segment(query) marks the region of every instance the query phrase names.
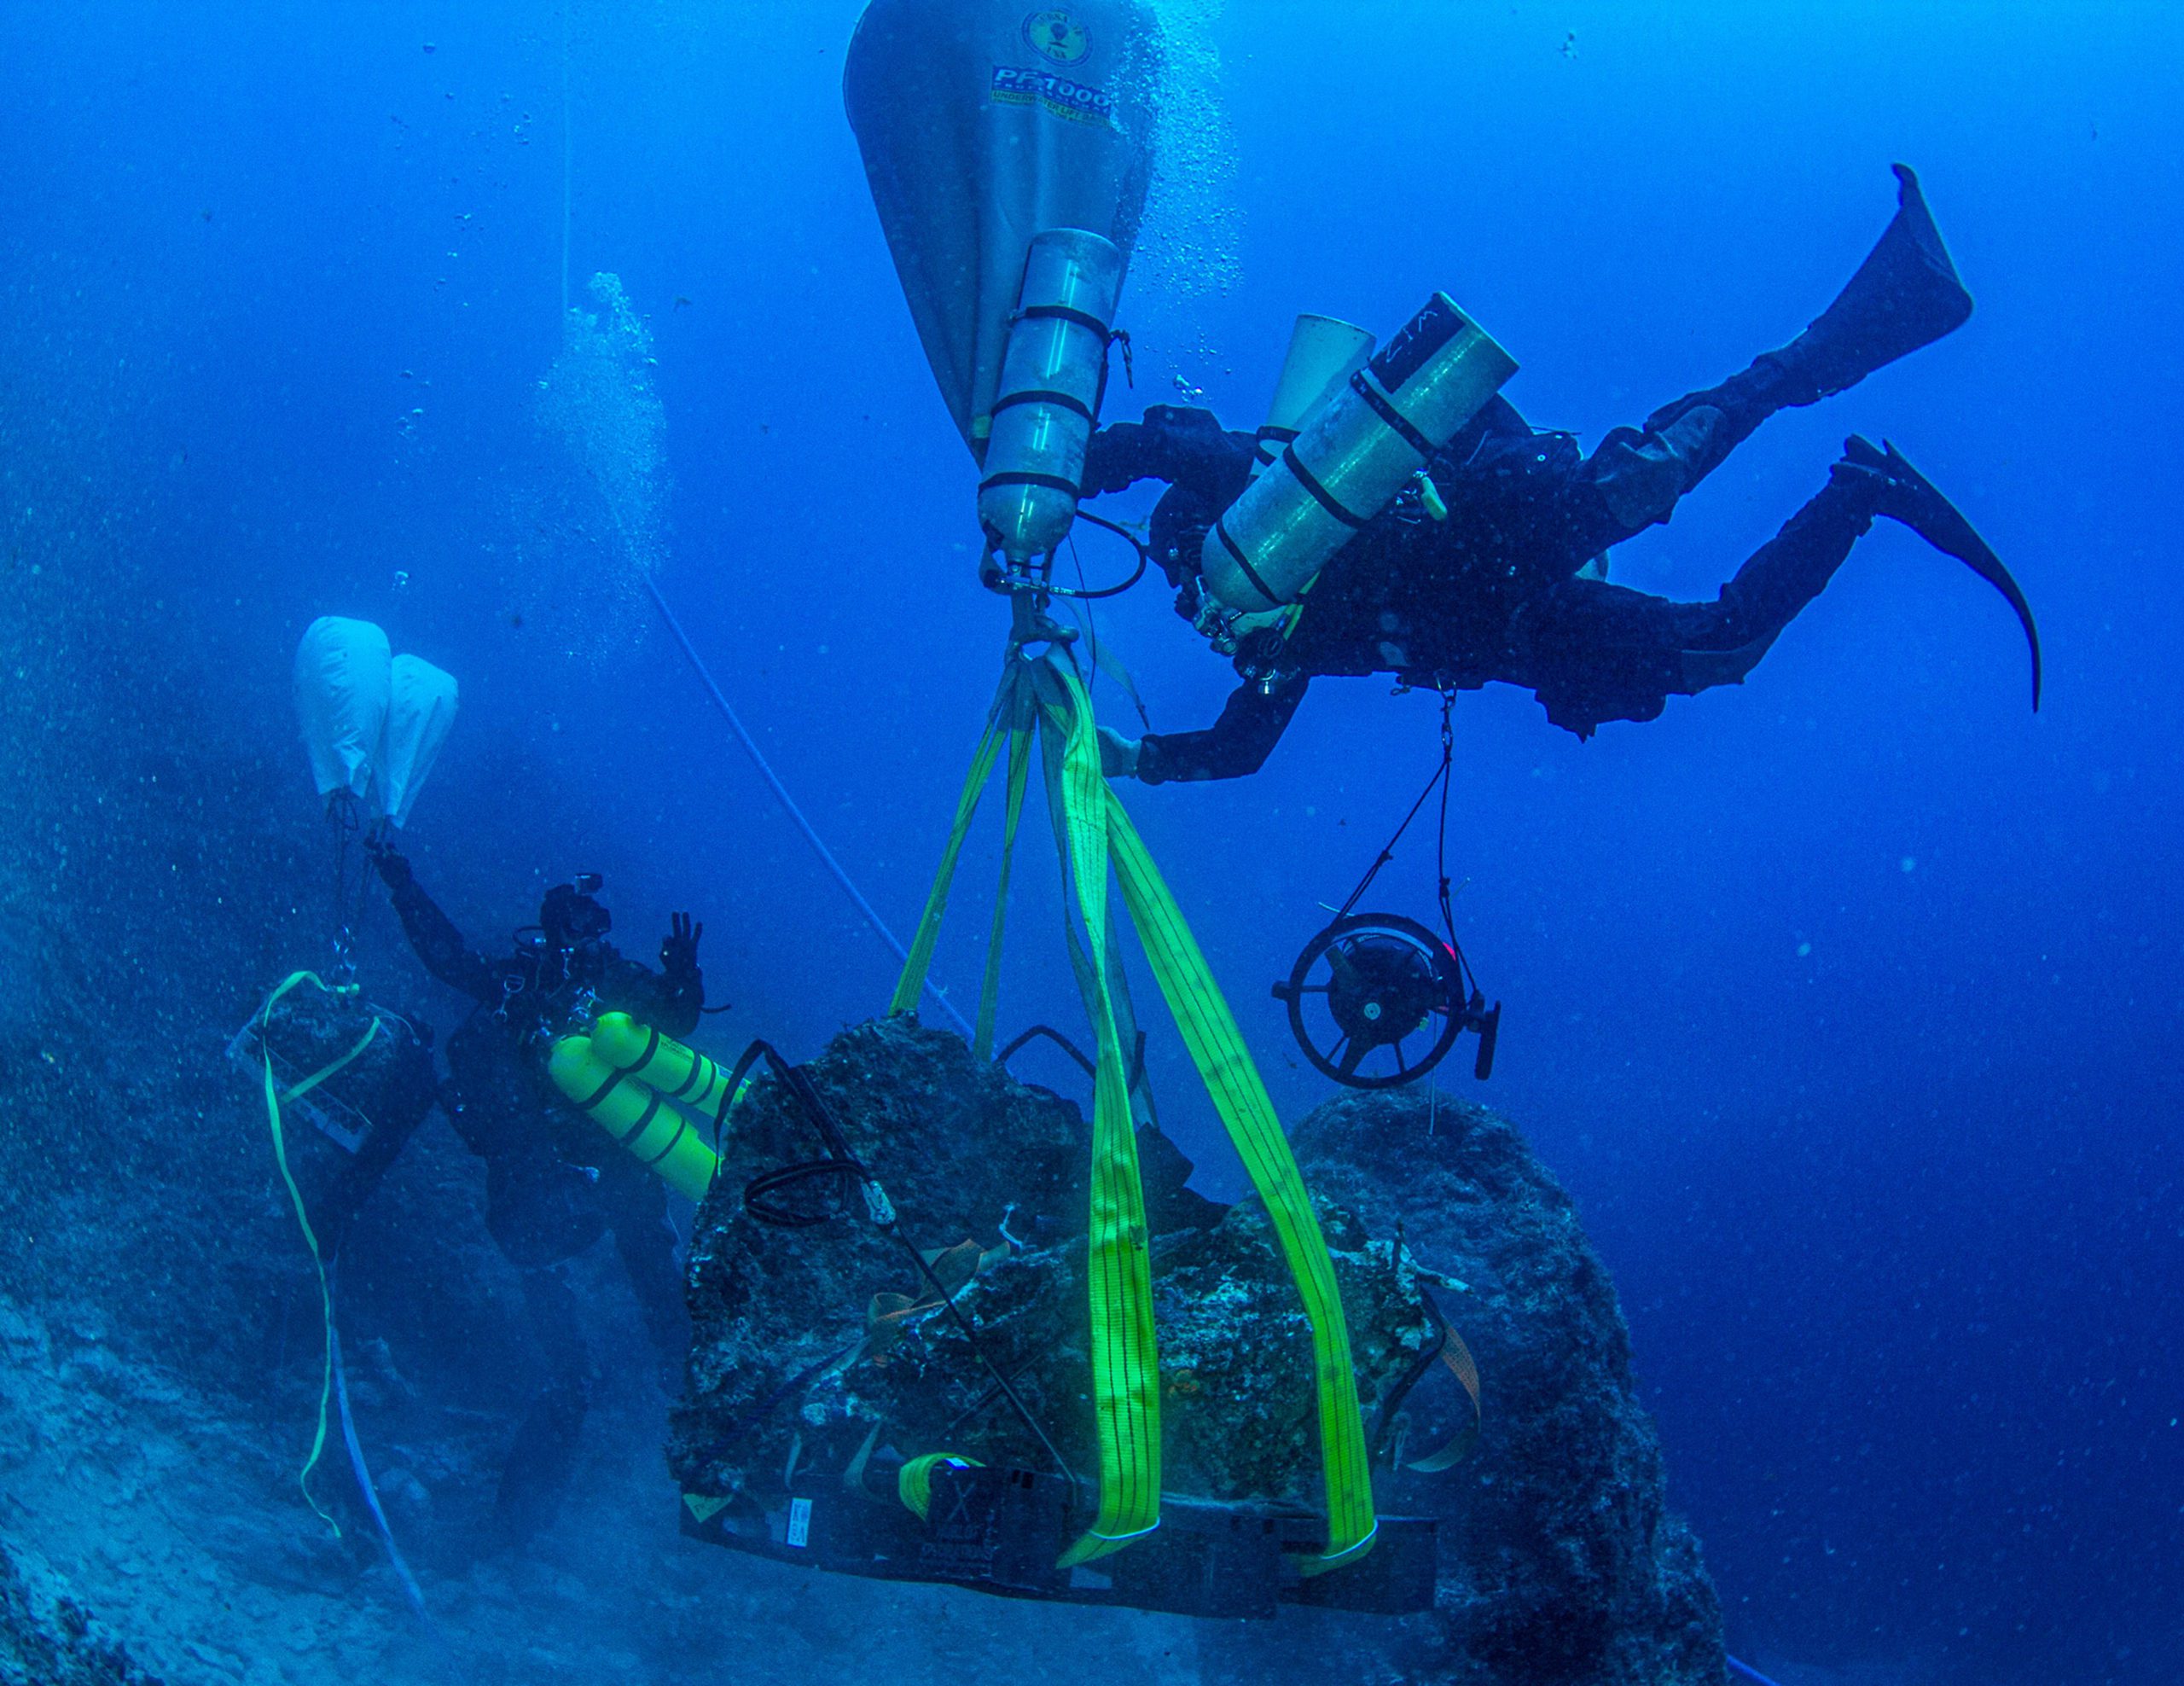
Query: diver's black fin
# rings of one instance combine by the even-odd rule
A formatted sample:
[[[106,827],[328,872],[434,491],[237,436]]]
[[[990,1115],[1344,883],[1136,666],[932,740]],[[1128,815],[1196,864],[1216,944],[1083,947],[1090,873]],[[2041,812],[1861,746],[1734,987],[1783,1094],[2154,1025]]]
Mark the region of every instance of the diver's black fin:
[[[1800,387],[1822,397],[1849,388],[1876,370],[1951,333],[1968,318],[1973,308],[1910,167],[1899,163],[1892,166],[1899,184],[1899,207],[1885,231],[1838,297],[1796,341],[1772,357]]]
[[[1937,549],[1964,562],[2000,592],[2015,612],[2027,639],[2031,664],[2032,706],[2039,710],[2042,680],[2042,659],[2037,629],[2026,597],[2002,561],[1955,505],[1889,441],[1880,449],[1861,436],[1852,435],[1845,443],[1844,459],[1859,467],[1874,471],[1885,483],[1878,503],[1878,511],[1911,528]]]

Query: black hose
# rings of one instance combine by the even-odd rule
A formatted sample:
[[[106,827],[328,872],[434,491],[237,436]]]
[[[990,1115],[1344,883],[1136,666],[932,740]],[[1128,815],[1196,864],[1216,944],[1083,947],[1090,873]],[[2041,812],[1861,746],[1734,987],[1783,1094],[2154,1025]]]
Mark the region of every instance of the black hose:
[[[1079,509],[1076,518],[1110,531],[1130,544],[1136,554],[1136,567],[1126,578],[1113,586],[1095,589],[1062,587],[1048,583],[1040,588],[1052,596],[1084,601],[1095,601],[1121,596],[1136,584],[1148,571],[1151,549],[1126,528],[1115,522]]]
[[[1087,1075],[1096,1078],[1096,1067],[1093,1061],[1063,1034],[1046,1025],[1034,1025],[1015,1038],[995,1056],[995,1063],[1004,1065],[1013,1055],[1037,1038],[1043,1038],[1051,1041],[1070,1057]]]
[[[925,1253],[909,1235],[875,1177],[856,1156],[833,1113],[802,1068],[789,1062],[768,1043],[754,1039],[732,1071],[722,1113],[757,1060],[764,1058],[821,1135],[828,1150],[824,1157],[777,1167],[752,1178],[744,1189],[744,1206],[752,1218],[777,1228],[811,1228],[848,1208],[847,1187],[853,1181],[872,1196],[867,1203],[874,1224],[903,1247],[999,1390],[1076,1494],[1081,1485],[1076,1472],[986,1350],[950,1289],[941,1282]],[[772,1198],[783,1189],[822,1177],[839,1178],[835,1204],[816,1214],[782,1206]]]
[[[1440,1358],[1447,1346],[1449,1326],[1438,1317],[1435,1318],[1440,1338],[1428,1346],[1385,1397],[1376,1412],[1368,1438],[1368,1458],[1377,1462],[1385,1449],[1385,1442],[1397,1412],[1412,1391]]]
[[[1018,1036],[996,1055],[994,1063],[1003,1065],[1015,1053],[1035,1039],[1043,1038],[1053,1042],[1089,1076],[1097,1080],[1097,1068],[1095,1061],[1063,1034],[1046,1025],[1034,1025]],[[1144,1058],[1147,1035],[1141,1028],[1136,1034],[1130,1067],[1126,1074],[1126,1090],[1135,1091],[1142,1083],[1145,1073]]]

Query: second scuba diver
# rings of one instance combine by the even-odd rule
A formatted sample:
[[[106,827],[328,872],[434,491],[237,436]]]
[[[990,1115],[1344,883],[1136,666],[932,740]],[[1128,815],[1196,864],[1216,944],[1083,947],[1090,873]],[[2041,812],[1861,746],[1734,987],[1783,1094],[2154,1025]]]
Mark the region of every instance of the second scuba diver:
[[[704,990],[697,955],[703,927],[678,913],[660,947],[659,972],[627,958],[606,940],[612,924],[593,874],[547,891],[536,930],[520,932],[516,951],[495,961],[477,953],[416,881],[408,859],[383,842],[371,851],[411,946],[433,977],[471,998],[473,1009],[445,1045],[450,1076],[441,1097],[458,1136],[486,1164],[489,1232],[523,1280],[527,1320],[548,1373],[505,1466],[496,1502],[496,1519],[508,1538],[524,1539],[549,1520],[571,1471],[594,1375],[576,1297],[560,1267],[611,1231],[670,1387],[677,1392],[689,1342],[677,1233],[669,1218],[665,1185],[564,1100],[546,1075],[546,1055],[555,1036],[591,1012],[621,1011],[672,1038],[688,1037],[698,1026]]]
[[[1885,235],[1834,303],[1797,339],[1722,383],[1657,410],[1641,428],[1618,427],[1587,457],[1566,433],[1536,432],[1497,397],[1428,464],[1432,488],[1414,485],[1362,526],[1291,610],[1238,622],[1221,617],[1201,582],[1201,551],[1216,518],[1246,485],[1255,438],[1224,431],[1210,411],[1165,406],[1095,434],[1087,458],[1084,491],[1116,491],[1147,477],[1170,483],[1153,516],[1152,549],[1179,590],[1177,610],[1211,635],[1244,679],[1210,730],[1130,740],[1102,729],[1106,770],[1153,783],[1243,776],[1263,765],[1315,677],[1392,672],[1403,683],[1449,692],[1502,681],[1533,689],[1554,724],[1588,737],[1605,721],[1654,719],[1670,697],[1742,681],[1789,622],[1820,593],[1878,515],[1900,522],[1993,583],[2016,610],[2031,648],[2036,708],[2040,651],[2029,607],[2001,562],[1949,500],[1896,451],[1852,437],[1821,490],[1736,573],[1714,602],[1677,602],[1608,583],[1590,563],[1656,522],[1772,414],[1826,398],[1960,326],[1972,309],[1909,168],[1898,165],[1899,208]],[[1429,515],[1429,497],[1445,501],[1445,519]]]

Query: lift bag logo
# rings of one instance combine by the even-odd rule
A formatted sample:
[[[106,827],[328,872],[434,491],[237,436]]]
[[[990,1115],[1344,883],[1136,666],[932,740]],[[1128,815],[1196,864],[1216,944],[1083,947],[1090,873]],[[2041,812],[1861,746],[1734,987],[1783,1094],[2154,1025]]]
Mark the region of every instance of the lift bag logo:
[[[1071,66],[1083,60],[1089,48],[1086,29],[1066,10],[1055,9],[1038,12],[1025,17],[1022,27],[1023,39],[1036,51],[1058,65]]]
[[[1113,119],[1113,97],[1105,90],[1044,69],[994,67],[990,98],[996,105],[1038,106],[1050,114],[1070,120],[1111,126]]]

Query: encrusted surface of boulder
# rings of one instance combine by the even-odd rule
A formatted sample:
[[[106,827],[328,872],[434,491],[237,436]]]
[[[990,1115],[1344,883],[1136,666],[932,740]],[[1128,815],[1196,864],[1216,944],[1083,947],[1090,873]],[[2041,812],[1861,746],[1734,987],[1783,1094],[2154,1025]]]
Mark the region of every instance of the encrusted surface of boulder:
[[[1487,1109],[1413,1090],[1344,1095],[1313,1111],[1292,1134],[1309,1182],[1325,1197],[1352,1208],[1375,1234],[1401,1233],[1423,1266],[1465,1287],[1433,1294],[1475,1357],[1483,1383],[1484,1433],[1471,1456],[1443,1474],[1382,1471],[1379,1494],[1384,1510],[1437,1515],[1442,1528],[1442,1572],[1435,1614],[1397,1623],[1328,1614],[1314,1617],[1361,1666],[1361,1679],[1510,1686],[1720,1686],[1726,1677],[1719,1603],[1689,1527],[1666,1509],[1659,1441],[1633,1383],[1629,1339],[1610,1278],[1584,1235],[1574,1205],[1507,1121]],[[1448,1377],[1426,1381],[1404,1406],[1412,1458],[1470,1423],[1470,1407]],[[1205,1659],[1210,1680],[1251,1680],[1277,1660],[1263,1637],[1232,1632]]]
[[[1666,1509],[1658,1441],[1633,1385],[1629,1337],[1609,1280],[1566,1197],[1508,1123],[1484,1109],[1414,1093],[1345,1095],[1303,1119],[1293,1135],[1344,1295],[1368,1421],[1386,1416],[1375,1473],[1381,1509],[1440,1519],[1443,1561],[1435,1611],[1403,1619],[1292,1609],[1275,1624],[1218,1624],[1199,1636],[1205,1679],[1240,1683],[1282,1675],[1298,1645],[1335,1648],[1362,1680],[1496,1686],[1719,1686],[1725,1677],[1719,1608],[1689,1529]],[[670,1463],[685,1491],[724,1496],[779,1490],[787,1474],[850,1470],[862,1453],[948,1451],[1041,1467],[1043,1448],[1011,1412],[959,1328],[932,1299],[912,1259],[867,1218],[854,1183],[841,1186],[841,1211],[801,1229],[757,1222],[743,1197],[754,1175],[821,1155],[820,1131],[779,1078],[767,1077],[748,1096],[694,1236],[691,1301],[695,1335],[688,1387],[676,1415]],[[899,1018],[851,1028],[804,1069],[854,1153],[882,1183],[921,1247],[983,1260],[959,1301],[983,1346],[1073,1465],[1093,1468],[1083,1239],[1089,1129],[1075,1106],[976,1061],[960,1038]],[[1164,1486],[1170,1493],[1317,1506],[1320,1482],[1309,1327],[1262,1206],[1254,1200],[1225,1210],[1180,1194],[1181,1156],[1143,1136],[1163,1401]],[[1469,1400],[1439,1366],[1421,1371],[1438,1335],[1430,1299],[1462,1334],[1484,1377],[1484,1433],[1468,1458],[1440,1474],[1400,1468],[1471,1425]],[[805,1201],[827,1191],[816,1180],[790,1192]]]
[[[693,1250],[691,1384],[677,1416],[670,1462],[686,1490],[729,1496],[795,1468],[847,1469],[868,1442],[907,1457],[941,1450],[1038,1468],[1048,1462],[904,1251],[867,1220],[852,1190],[841,1213],[805,1228],[775,1228],[750,1216],[742,1193],[753,1174],[816,1153],[818,1133],[781,1082],[765,1079],[736,1113],[735,1139],[700,1216]],[[1076,1107],[975,1062],[959,1038],[897,1019],[849,1030],[805,1069],[858,1157],[877,1175],[921,1249],[973,1245],[985,1259],[959,1300],[981,1343],[1072,1466],[1094,1468],[1083,1232],[1089,1131]],[[1176,1194],[1188,1162],[1144,1136],[1162,1397],[1165,1489],[1211,1498],[1316,1503],[1317,1437],[1310,1326],[1266,1218],[1256,1202],[1224,1209]],[[1413,1272],[1390,1239],[1374,1239],[1352,1215],[1322,1201],[1319,1213],[1332,1250],[1368,1409],[1414,1366],[1432,1331]]]

